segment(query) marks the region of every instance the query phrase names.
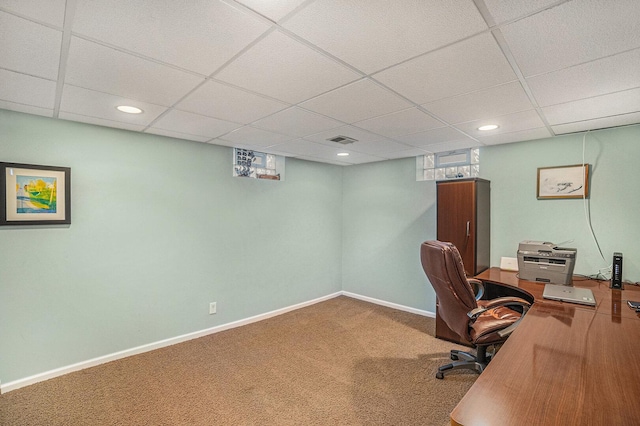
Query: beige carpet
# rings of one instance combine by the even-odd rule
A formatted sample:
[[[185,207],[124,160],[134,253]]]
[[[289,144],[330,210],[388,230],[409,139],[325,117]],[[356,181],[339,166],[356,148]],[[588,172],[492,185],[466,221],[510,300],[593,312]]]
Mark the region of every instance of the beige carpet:
[[[447,425],[451,411],[477,377],[473,372],[456,372],[441,380],[434,379],[437,366],[448,362],[448,351],[456,345],[433,338],[435,320],[345,297],[340,297],[253,324],[73,373],[0,395],[0,425],[361,425]]]

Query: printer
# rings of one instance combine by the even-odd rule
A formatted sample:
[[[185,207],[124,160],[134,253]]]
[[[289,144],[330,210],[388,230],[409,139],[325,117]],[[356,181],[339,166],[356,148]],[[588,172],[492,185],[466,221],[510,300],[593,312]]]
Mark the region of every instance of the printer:
[[[574,248],[566,248],[558,247],[554,244],[549,242],[533,241],[526,241],[520,242],[517,254],[518,258],[519,278],[524,280],[565,285],[572,285],[572,278],[575,262],[577,250]]]

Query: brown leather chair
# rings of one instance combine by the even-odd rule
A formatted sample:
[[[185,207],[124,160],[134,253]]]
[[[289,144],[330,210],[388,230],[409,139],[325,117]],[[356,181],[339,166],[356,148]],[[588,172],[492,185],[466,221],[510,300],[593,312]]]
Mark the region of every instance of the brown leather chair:
[[[439,367],[436,377],[443,380],[445,371],[457,369],[473,369],[480,374],[492,358],[487,353],[487,348],[504,342],[527,311],[530,305],[526,300],[514,297],[503,297],[491,300],[477,300],[471,284],[484,288],[479,280],[467,279],[461,257],[456,247],[451,243],[436,241],[426,241],[421,246],[421,260],[423,268],[436,293],[439,303],[438,314],[450,329],[476,347],[476,356],[468,352],[452,350],[450,356],[454,362]]]

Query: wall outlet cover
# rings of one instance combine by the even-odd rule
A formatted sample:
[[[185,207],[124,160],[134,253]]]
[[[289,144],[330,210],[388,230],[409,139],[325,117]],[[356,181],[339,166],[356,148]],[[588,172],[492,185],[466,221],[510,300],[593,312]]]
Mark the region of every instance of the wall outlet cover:
[[[500,269],[508,271],[518,271],[518,262],[517,258],[505,257],[501,257]]]

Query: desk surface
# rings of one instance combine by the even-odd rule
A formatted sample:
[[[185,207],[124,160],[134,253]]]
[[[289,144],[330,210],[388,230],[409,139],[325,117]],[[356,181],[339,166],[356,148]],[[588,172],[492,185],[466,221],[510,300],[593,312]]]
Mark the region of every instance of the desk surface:
[[[518,288],[532,294],[535,302],[523,320],[451,414],[451,425],[510,425],[517,424],[540,425],[583,425],[638,424],[640,413],[640,316],[626,306],[627,299],[640,300],[640,288],[627,285],[623,291],[608,289],[608,282],[574,279],[574,286],[591,288],[597,301],[596,308],[542,299],[544,284],[518,280],[515,273],[492,268],[475,277],[487,282]]]

